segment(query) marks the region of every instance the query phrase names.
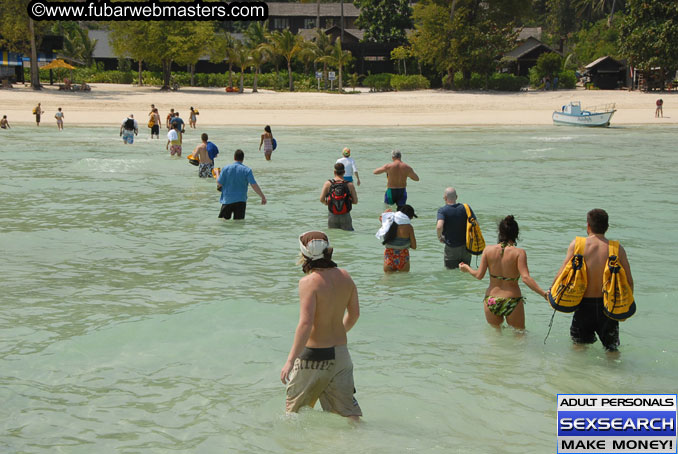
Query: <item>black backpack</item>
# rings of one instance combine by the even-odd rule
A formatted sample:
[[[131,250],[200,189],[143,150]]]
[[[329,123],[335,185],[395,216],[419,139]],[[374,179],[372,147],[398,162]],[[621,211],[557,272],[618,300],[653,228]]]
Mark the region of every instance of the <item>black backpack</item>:
[[[327,180],[331,183],[327,198],[328,209],[330,213],[337,215],[345,214],[351,211],[352,207],[352,203],[350,191],[347,182],[343,181]]]
[[[127,130],[131,131],[135,129],[134,124],[134,120],[130,118],[128,118],[125,122],[124,129]]]

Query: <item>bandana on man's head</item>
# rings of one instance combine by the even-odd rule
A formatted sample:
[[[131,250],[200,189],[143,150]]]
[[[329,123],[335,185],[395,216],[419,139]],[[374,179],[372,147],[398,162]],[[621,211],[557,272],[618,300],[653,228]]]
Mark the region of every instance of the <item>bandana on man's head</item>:
[[[317,260],[323,258],[325,250],[329,247],[329,239],[325,233],[318,231],[310,231],[299,235],[299,242],[301,253],[306,257],[312,260]]]

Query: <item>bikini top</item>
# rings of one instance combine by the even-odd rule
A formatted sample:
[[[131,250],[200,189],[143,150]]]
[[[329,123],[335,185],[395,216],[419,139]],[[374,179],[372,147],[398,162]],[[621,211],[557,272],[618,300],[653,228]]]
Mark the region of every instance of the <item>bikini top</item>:
[[[503,276],[494,275],[491,273],[489,273],[490,277],[493,278],[500,280],[507,281],[518,281],[520,280],[520,276],[512,278],[508,278]],[[508,242],[502,242],[501,244],[500,242],[501,248],[501,255],[503,258],[505,247],[509,246]]]

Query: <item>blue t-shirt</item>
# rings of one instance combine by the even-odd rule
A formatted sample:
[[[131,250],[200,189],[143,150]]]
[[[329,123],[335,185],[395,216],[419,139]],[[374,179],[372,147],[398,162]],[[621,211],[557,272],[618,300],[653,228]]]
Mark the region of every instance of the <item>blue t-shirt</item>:
[[[170,121],[170,125],[172,125],[173,126],[176,122],[179,126],[178,130],[181,131],[184,129],[184,121],[179,117],[175,117]]]
[[[222,193],[220,199],[221,204],[230,204],[238,202],[247,202],[248,183],[252,185],[257,184],[253,176],[252,169],[237,161],[222,169],[216,182],[222,186]]]
[[[444,220],[443,233],[445,243],[451,247],[455,247],[464,246],[466,243],[466,233],[467,215],[464,205],[460,203],[456,203],[452,205],[447,204],[439,209],[437,213],[437,220]],[[472,209],[471,211],[472,215],[474,215]]]

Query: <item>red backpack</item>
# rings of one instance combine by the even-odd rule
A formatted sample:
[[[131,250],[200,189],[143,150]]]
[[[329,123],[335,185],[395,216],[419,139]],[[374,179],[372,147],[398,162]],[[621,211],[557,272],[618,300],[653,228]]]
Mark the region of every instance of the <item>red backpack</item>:
[[[327,180],[331,183],[327,197],[327,203],[329,212],[336,215],[346,214],[352,210],[352,203],[350,191],[347,182],[343,181]]]

